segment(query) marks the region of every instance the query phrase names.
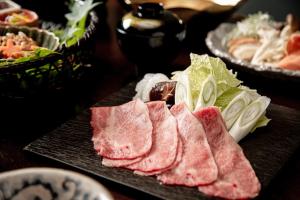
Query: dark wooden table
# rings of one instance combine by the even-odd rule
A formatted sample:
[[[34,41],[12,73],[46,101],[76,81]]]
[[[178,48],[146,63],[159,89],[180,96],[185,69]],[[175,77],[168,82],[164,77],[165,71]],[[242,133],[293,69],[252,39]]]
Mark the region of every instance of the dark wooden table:
[[[59,91],[55,93],[47,93],[27,99],[5,100],[1,100],[0,105],[0,172],[27,167],[39,166],[50,167],[57,167],[79,171],[78,170],[51,160],[27,153],[23,151],[24,146],[31,142],[42,135],[50,131],[68,119],[74,116],[111,93],[117,91],[122,87],[135,78],[135,69],[133,64],[129,62],[119,49],[114,31],[118,21],[125,11],[120,5],[117,0],[108,0],[106,13],[100,13],[101,19],[96,37],[96,41],[94,47],[94,55],[91,59],[94,64],[82,80],[66,90]],[[298,149],[291,158],[284,166],[280,173],[276,176],[269,187],[263,194],[261,199],[292,200],[298,200],[300,196],[300,149]],[[242,73],[238,76],[243,79],[245,84],[257,89],[260,93],[271,97],[273,103],[275,103],[293,108],[300,111],[300,103],[299,86],[292,84],[286,83]],[[185,43],[185,48],[177,59],[173,63],[175,69],[182,68],[188,64],[188,53],[191,51],[198,53],[209,53],[204,44],[204,39],[206,31],[214,27],[217,23],[206,21],[207,14],[200,14],[196,17],[190,18],[190,12],[180,12],[178,13],[187,20],[188,26],[188,37]],[[148,195],[121,185],[87,174],[104,184],[112,193],[115,199],[121,200],[142,199],[156,199]],[[222,19],[226,16],[222,16],[213,19],[218,20]]]

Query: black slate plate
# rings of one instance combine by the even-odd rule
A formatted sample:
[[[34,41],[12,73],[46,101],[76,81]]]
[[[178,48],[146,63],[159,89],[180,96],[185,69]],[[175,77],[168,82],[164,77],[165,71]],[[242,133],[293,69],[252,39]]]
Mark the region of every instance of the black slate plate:
[[[91,173],[153,195],[162,198],[176,200],[208,199],[194,188],[175,186],[168,186],[160,185],[158,181],[153,177],[144,177],[135,175],[130,171],[125,169],[109,168],[101,165],[100,158],[95,154],[91,140],[90,118],[89,109],[74,119],[68,121],[52,132],[44,136],[25,147],[25,150],[56,160]],[[252,134],[246,137],[240,144],[244,150],[246,156],[251,163],[258,177],[262,184],[262,188],[265,189],[276,174],[300,144],[300,112],[295,110],[273,104],[271,104],[267,112],[268,115],[272,120],[267,127],[258,129]],[[117,105],[129,101],[134,94],[134,88],[135,84],[132,83],[118,92],[110,96],[97,104],[105,106],[112,105]]]

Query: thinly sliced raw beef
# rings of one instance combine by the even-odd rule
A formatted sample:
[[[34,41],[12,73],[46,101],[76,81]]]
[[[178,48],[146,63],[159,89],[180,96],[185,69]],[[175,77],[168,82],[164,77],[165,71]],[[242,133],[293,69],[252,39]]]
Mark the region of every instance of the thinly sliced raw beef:
[[[141,161],[131,165],[125,167],[127,168],[143,172],[151,172],[165,169],[172,165],[176,159],[179,137],[177,129],[176,119],[172,115],[166,105],[165,101],[155,101],[147,103],[147,105],[149,112],[150,119],[152,123],[153,127],[153,136],[152,134],[153,141],[152,146],[150,151]]]
[[[109,107],[95,107],[91,108],[91,112],[92,116],[91,125],[93,129],[93,137],[94,147],[98,153],[100,155],[107,158],[116,159],[132,159],[143,156],[150,151],[152,144],[152,129],[153,129],[147,106],[140,100],[138,99],[119,106]]]
[[[174,105],[171,109],[171,113],[175,116],[178,126],[178,130],[182,139],[183,143],[183,154],[181,162],[173,169],[162,174],[157,177],[162,183],[167,184],[171,184],[191,186],[205,185],[210,183],[216,180],[218,172],[212,153],[208,144],[204,130],[201,124],[197,118],[190,112],[185,104],[181,102],[181,104]]]
[[[220,197],[228,199],[246,199],[256,197],[260,190],[260,184],[255,174],[255,173],[246,157],[245,157],[241,148],[234,140],[227,131],[222,117],[218,109],[214,107],[210,107],[198,111],[193,114],[201,121],[206,132],[207,138],[216,162],[219,172],[217,181],[207,186],[198,186],[199,190],[207,195]]]
[[[142,160],[143,158],[143,156],[140,157],[139,157],[132,159],[121,159],[115,160],[107,158],[103,158],[102,160],[102,164],[105,166],[110,167],[122,167],[136,163]]]
[[[134,171],[134,173],[142,176],[148,176],[157,175],[169,170],[170,170],[176,167],[181,161],[183,153],[183,145],[182,141],[179,136],[177,151],[176,159],[171,166],[168,167],[164,169],[154,171],[150,172]]]

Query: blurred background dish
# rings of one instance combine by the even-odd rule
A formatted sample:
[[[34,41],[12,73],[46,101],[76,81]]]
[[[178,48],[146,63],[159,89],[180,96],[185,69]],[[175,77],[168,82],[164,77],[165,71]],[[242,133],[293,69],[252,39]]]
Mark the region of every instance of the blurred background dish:
[[[184,21],[186,21],[195,15],[199,14],[199,12],[207,12],[215,15],[218,14],[226,12],[230,12],[231,13],[243,4],[246,0],[118,0],[126,7],[134,6],[136,4],[153,2],[158,3],[158,2],[163,4],[165,9],[169,9],[175,12],[181,17],[182,17]]]
[[[224,61],[228,63],[228,66],[233,68],[239,71],[250,73],[268,78],[269,79],[277,79],[285,81],[295,81],[300,82],[300,70],[290,70],[272,66],[263,64],[257,65],[259,64],[251,64],[250,62],[233,57],[228,51],[226,46],[224,43],[224,37],[232,31],[236,24],[230,23],[223,23],[214,30],[209,32],[206,38],[206,44],[209,49],[214,55],[219,57],[223,59]]]
[[[60,169],[50,168],[27,168],[23,169],[6,172],[0,174],[0,199],[13,199],[18,200],[24,199],[31,200],[35,199],[46,200],[54,199],[63,200],[84,199],[89,200],[95,199],[108,200],[113,200],[113,198],[109,192],[104,186],[90,178],[81,174],[70,171]]]
[[[123,16],[117,28],[117,32],[118,42],[123,52],[133,63],[137,64],[139,73],[142,74],[146,72],[157,72],[168,71],[167,66],[179,53],[186,35],[184,22],[179,17],[172,12],[164,9],[162,4],[158,3],[143,3],[136,6],[133,11],[128,13]]]
[[[0,0],[0,14],[2,14],[10,12],[16,11],[21,9],[21,6],[18,4],[10,0]]]
[[[239,5],[243,0],[122,0],[120,1],[124,1],[125,4],[129,5],[134,4],[147,3],[151,2],[152,3],[161,3],[164,5],[165,9],[169,9],[178,8],[189,9],[199,11],[206,11],[204,10],[211,12],[220,12],[224,11],[229,10]]]
[[[205,47],[205,42],[203,38],[205,38],[208,31],[215,29],[219,24],[230,18],[232,14],[246,2],[246,0],[118,0],[125,9],[130,10],[136,7],[136,4],[142,2],[161,2],[166,10],[171,11],[177,15],[186,25],[186,36],[184,41],[184,45],[183,52],[187,51],[201,54],[207,51]],[[175,60],[171,65],[173,71],[180,69],[184,69],[189,63],[181,63],[178,65]],[[187,59],[189,54],[184,54]]]
[[[300,18],[300,14],[299,9],[300,5],[300,1],[290,0],[276,0],[276,2],[273,1],[275,0],[263,0],[265,1],[257,0],[250,0],[252,1],[247,1],[237,12],[241,14],[246,15],[258,12],[259,11],[264,12],[268,12],[274,19],[283,21],[284,20],[285,20],[287,14],[290,13]]]
[[[0,25],[22,26],[36,26],[38,23],[38,15],[33,11],[25,9],[22,9],[18,10],[14,10],[10,12],[7,12],[0,14]]]
[[[56,1],[44,6],[44,2],[30,1],[27,5],[21,1],[18,1],[19,4],[29,9],[37,12],[40,18],[38,25],[41,31],[26,31],[31,27],[21,26],[0,26],[0,35],[3,36],[8,32],[12,32],[16,34],[20,31],[24,32],[30,38],[37,42],[38,46],[49,48],[49,51],[34,51],[32,56],[27,56],[23,58],[12,60],[0,60],[0,97],[11,99],[19,99],[28,97],[37,96],[51,92],[55,93],[66,89],[70,82],[74,82],[79,81],[86,72],[90,62],[88,58],[92,51],[90,46],[93,42],[96,31],[96,25],[99,21],[98,16],[93,8],[96,4],[90,1],[72,1],[67,5],[65,1]],[[64,17],[67,13],[69,18]],[[76,4],[72,4],[71,2],[77,2]],[[103,3],[100,7],[105,7]],[[79,16],[75,18],[71,16]],[[43,34],[46,32],[51,34]]]
[[[57,50],[60,44],[59,42],[59,38],[53,33],[47,30],[37,28],[33,27],[29,27],[21,26],[23,27],[3,26],[5,27],[0,27],[0,35],[2,40],[6,40],[2,37],[4,37],[10,34],[19,35],[17,36],[21,35],[24,37],[29,38],[34,41],[38,47],[41,47],[46,48],[53,51]],[[21,40],[21,38],[17,38],[16,40]],[[15,43],[20,41],[14,41]],[[12,51],[12,49],[9,50]]]

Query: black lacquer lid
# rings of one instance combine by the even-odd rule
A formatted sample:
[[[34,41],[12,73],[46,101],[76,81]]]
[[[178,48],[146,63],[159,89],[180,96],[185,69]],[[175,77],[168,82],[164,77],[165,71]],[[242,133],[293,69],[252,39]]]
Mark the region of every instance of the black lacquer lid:
[[[178,34],[182,32],[185,28],[182,20],[178,16],[171,12],[163,9],[163,4],[159,3],[143,3],[134,8],[132,12],[125,14],[119,24],[117,30],[119,33],[126,34],[148,37],[154,37],[173,36]]]

